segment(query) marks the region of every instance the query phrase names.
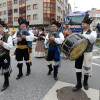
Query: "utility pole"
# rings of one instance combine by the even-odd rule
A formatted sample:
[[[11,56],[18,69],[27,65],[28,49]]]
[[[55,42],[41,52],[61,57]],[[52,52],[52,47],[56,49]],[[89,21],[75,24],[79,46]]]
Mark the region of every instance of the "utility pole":
[[[75,11],[75,0],[74,1],[74,13]]]
[[[63,12],[62,23],[61,21],[62,27],[62,34],[63,32],[63,25],[64,21],[63,23],[64,15],[64,11],[65,7],[64,9],[65,5],[65,1],[63,0],[63,7],[62,5],[63,9],[62,7]]]

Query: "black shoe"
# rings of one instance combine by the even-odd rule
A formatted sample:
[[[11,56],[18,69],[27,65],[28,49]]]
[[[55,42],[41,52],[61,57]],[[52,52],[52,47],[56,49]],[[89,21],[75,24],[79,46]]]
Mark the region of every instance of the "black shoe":
[[[83,86],[85,90],[88,90],[89,88],[88,83],[84,84],[83,82]]]
[[[54,70],[52,69],[48,71],[47,75],[51,75],[51,72]]]
[[[24,74],[18,74],[16,80],[20,79],[23,75]]]
[[[30,75],[30,72],[28,72],[27,71],[26,76]]]
[[[88,77],[88,75],[84,75],[84,79],[83,84],[84,89],[87,90],[89,89],[88,82],[89,75]]]
[[[48,75],[50,75],[53,70],[52,65],[51,63],[50,65],[48,65],[49,70],[47,74]]]
[[[82,88],[82,84],[77,84],[73,89],[73,91],[77,91],[81,89]]]
[[[54,76],[53,74],[55,80],[57,81],[58,79],[57,75],[58,73],[58,66],[54,66],[54,74],[53,72]]]
[[[9,83],[5,83],[2,88],[1,91],[2,91],[6,90],[9,86]]]

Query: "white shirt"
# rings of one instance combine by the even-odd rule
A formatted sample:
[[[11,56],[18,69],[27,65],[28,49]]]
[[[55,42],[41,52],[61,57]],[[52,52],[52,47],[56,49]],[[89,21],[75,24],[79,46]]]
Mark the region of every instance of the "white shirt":
[[[5,49],[9,50],[13,48],[13,45],[12,38],[13,37],[9,36],[6,44],[6,42],[3,42],[3,45],[2,45]],[[4,35],[0,35],[0,40],[3,36]]]
[[[29,30],[30,35],[28,36],[26,36],[26,41],[33,41],[34,39],[34,34],[30,31]],[[13,36],[12,38],[15,44],[17,44],[18,40],[17,42],[17,31]]]
[[[55,38],[55,40],[54,41],[58,44],[62,44],[63,40],[64,42],[64,37],[61,31],[59,34],[60,38]],[[48,33],[45,39],[45,44],[48,42],[46,40],[48,39],[48,35],[49,35]]]
[[[83,32],[83,36],[91,42],[89,43],[94,43],[95,42],[97,38],[97,34],[96,31],[92,31],[90,34],[86,34],[86,32]]]

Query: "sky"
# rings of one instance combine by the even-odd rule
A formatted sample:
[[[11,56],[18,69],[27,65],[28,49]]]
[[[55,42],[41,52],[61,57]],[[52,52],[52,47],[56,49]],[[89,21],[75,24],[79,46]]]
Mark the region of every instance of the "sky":
[[[91,10],[93,8],[100,9],[100,0],[68,0],[71,5],[72,9],[73,12],[74,10],[74,3],[76,8],[77,7],[76,9],[75,7],[75,11],[84,11]]]

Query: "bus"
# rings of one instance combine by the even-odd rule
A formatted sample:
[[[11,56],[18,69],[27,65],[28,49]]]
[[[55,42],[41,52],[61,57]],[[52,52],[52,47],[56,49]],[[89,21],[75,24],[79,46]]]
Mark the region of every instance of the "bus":
[[[69,24],[69,27],[72,31],[72,33],[80,33],[82,30],[82,25],[81,24],[83,19],[86,14],[88,14],[88,12],[83,12],[77,11],[79,12],[74,12],[68,13],[66,20],[67,19],[66,21],[68,22],[66,22],[68,26]]]

